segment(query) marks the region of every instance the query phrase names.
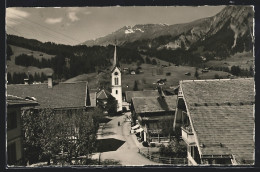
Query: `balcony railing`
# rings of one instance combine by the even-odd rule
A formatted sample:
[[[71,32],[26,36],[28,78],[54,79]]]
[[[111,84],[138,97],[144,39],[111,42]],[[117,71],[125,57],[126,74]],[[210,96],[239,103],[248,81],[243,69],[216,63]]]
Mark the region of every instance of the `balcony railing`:
[[[182,131],[182,139],[189,145],[194,144],[195,142],[195,138],[191,128],[191,126],[186,127],[182,126],[184,127],[181,127]]]

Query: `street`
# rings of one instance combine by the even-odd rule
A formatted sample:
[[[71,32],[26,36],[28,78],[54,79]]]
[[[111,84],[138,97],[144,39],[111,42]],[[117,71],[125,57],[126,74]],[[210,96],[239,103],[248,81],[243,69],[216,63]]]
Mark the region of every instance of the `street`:
[[[109,159],[113,159],[119,161],[122,165],[127,166],[134,166],[153,165],[157,165],[161,164],[151,161],[140,154],[138,152],[138,147],[142,148],[142,144],[137,141],[135,134],[130,134],[130,130],[131,126],[129,121],[125,121],[125,115],[130,115],[130,112],[127,112],[127,113],[121,116],[117,117],[113,117],[112,120],[107,123],[104,127],[101,135],[98,135],[98,139],[105,139],[112,138],[120,140],[125,141],[125,143],[115,151],[113,151],[105,152],[101,153],[101,160]],[[93,155],[93,158],[98,159],[99,153]],[[120,126],[118,126],[118,122],[120,122]]]

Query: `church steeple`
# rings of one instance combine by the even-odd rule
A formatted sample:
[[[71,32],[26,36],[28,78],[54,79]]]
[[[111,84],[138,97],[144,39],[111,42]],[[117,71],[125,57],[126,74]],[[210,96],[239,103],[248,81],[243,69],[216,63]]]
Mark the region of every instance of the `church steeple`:
[[[114,56],[113,67],[111,71],[111,87],[112,91],[111,94],[117,101],[117,111],[122,111],[122,96],[121,75],[121,71],[118,62],[117,55],[116,46],[115,44]]]
[[[117,63],[117,59],[116,46],[115,44],[114,57],[113,67],[117,66],[118,62]]]

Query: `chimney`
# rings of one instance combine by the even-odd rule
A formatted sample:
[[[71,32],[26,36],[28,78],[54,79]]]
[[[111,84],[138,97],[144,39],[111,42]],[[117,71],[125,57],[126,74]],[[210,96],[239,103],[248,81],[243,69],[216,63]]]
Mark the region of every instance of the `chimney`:
[[[52,74],[48,74],[47,76],[48,80],[48,88],[52,88],[53,87]]]
[[[29,84],[29,79],[27,78],[24,79],[24,84],[27,85]]]

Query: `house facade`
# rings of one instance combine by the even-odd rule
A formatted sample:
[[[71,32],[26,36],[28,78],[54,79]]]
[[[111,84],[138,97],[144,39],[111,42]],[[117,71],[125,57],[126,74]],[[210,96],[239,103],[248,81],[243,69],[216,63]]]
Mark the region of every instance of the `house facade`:
[[[255,146],[254,139],[254,109],[255,103],[254,82],[253,78],[243,78],[239,79],[204,80],[192,80],[180,81],[180,85],[173,127],[176,133],[180,135],[187,145],[187,157],[189,161],[189,165],[197,165],[201,164],[212,165],[216,164],[225,165],[250,165],[254,164],[254,150]]]
[[[8,95],[6,100],[7,104],[7,164],[10,165],[24,165],[24,158],[23,145],[23,141],[21,123],[21,116],[23,112],[23,108],[33,108],[39,104],[35,101],[25,99],[20,97],[9,95]]]
[[[150,143],[153,142],[169,141],[169,138],[166,138],[170,135],[165,136],[164,131],[166,127],[167,122],[172,121],[173,121],[176,106],[176,102],[177,96],[160,96],[156,97],[133,97],[131,103],[132,120],[134,123],[134,125],[140,125],[140,129],[138,130],[137,130],[140,134],[141,141],[146,141]]]

